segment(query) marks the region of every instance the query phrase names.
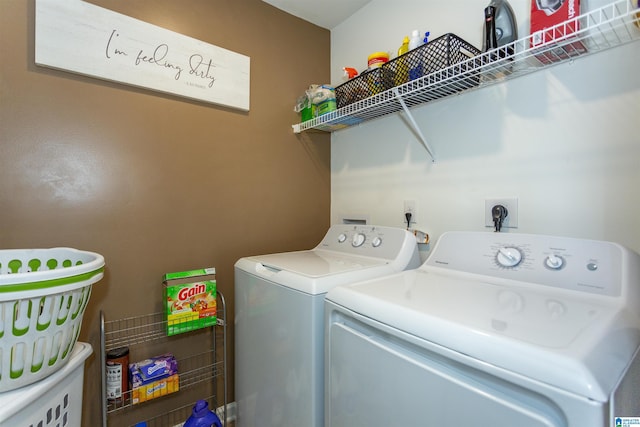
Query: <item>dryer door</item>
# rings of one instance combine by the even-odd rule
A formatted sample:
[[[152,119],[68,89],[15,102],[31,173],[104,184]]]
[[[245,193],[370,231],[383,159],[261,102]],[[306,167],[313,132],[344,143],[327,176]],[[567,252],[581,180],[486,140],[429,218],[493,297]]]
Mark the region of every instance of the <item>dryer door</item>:
[[[569,425],[561,410],[546,397],[448,358],[399,338],[402,333],[392,335],[372,327],[375,321],[366,324],[332,311],[327,334],[326,361],[325,418],[331,427],[406,426],[507,426],[530,427],[561,427]]]

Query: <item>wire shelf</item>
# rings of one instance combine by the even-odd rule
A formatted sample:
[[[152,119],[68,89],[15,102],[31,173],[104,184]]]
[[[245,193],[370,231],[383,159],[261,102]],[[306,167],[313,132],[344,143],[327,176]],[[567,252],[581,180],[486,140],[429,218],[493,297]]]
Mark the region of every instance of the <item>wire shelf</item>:
[[[545,30],[544,34],[535,34],[522,38],[500,48],[482,54],[374,95],[313,119],[293,125],[294,132],[299,133],[311,129],[332,132],[440,99],[506,81],[581,57],[640,40],[640,8],[634,8],[629,0],[621,0],[583,14]]]
[[[160,339],[167,338],[167,324],[166,315],[161,312],[150,314],[104,322],[105,334],[105,347],[106,351],[125,346],[131,346]],[[224,319],[219,315],[217,322],[218,327],[224,325]],[[176,321],[171,322],[176,324]]]
[[[179,390],[184,390],[199,384],[211,381],[217,377],[222,376],[224,372],[224,363],[221,361],[215,362],[215,357],[214,350],[176,361],[181,369],[179,376]],[[123,395],[119,401],[109,401],[107,405],[107,413],[110,414],[123,410],[130,407],[135,407],[146,402],[135,405],[131,403],[131,399],[132,389],[122,393]]]
[[[104,313],[101,313],[101,345],[103,418],[102,426],[106,427],[108,415],[114,415],[119,416],[131,409],[141,407],[165,397],[158,398],[135,404],[132,403],[132,390],[123,391],[122,398],[115,400],[106,400],[105,377],[105,355],[107,351],[121,347],[132,347],[142,344],[157,341],[162,347],[167,346],[175,340],[193,333],[199,333],[195,330],[182,334],[167,336],[167,317],[162,311],[161,312],[108,321],[104,320]],[[223,392],[220,401],[213,395],[207,399],[214,409],[218,403],[222,403],[221,419],[226,420],[227,402],[226,363],[226,305],[223,294],[218,291],[217,295],[219,300],[216,325],[222,328],[217,329],[210,326],[202,329],[211,331],[211,347],[202,352],[178,359],[179,372],[178,376],[179,386],[175,393],[168,393],[167,397],[179,394],[184,390],[191,389],[198,385],[211,385],[215,387],[216,379],[222,379]],[[153,421],[149,426],[162,425],[167,425],[168,420],[176,417],[185,421],[183,417],[186,410],[192,406],[192,401],[187,405],[161,414],[148,421]]]

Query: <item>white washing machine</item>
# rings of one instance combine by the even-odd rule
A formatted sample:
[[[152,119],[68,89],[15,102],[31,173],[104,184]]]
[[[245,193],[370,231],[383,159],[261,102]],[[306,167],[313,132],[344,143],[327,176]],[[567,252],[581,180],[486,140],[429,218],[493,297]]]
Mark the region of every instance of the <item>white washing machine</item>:
[[[422,267],[382,278],[334,288],[326,295],[326,425],[332,427],[413,426],[438,426],[599,427],[623,425],[624,417],[640,420],[640,256],[614,243],[545,236],[495,233],[452,232],[443,235]]]
[[[409,268],[418,268],[420,261],[415,237],[404,229],[376,226],[348,225],[333,225],[318,246],[310,250],[241,258],[235,265],[235,393],[238,412],[237,426],[244,427],[324,427],[324,315],[324,296],[328,290],[338,285],[391,274]]]

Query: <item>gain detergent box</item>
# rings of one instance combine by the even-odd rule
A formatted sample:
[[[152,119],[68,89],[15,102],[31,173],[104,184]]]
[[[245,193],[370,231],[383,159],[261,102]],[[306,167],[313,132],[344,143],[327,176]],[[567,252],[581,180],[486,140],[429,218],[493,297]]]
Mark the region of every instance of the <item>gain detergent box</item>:
[[[168,273],[164,275],[163,283],[164,287],[164,298],[166,306],[167,334],[169,336],[211,326],[217,324],[217,311],[216,288],[215,268],[200,269],[180,272]]]

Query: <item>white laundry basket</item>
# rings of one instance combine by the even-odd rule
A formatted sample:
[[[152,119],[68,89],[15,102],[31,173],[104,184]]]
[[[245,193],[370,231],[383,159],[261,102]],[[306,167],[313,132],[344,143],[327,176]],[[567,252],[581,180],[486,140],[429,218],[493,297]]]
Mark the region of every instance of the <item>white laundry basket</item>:
[[[84,366],[85,360],[92,354],[92,348],[88,343],[77,342],[67,364],[59,370],[45,379],[36,383],[10,392],[0,393],[0,427],[81,427]]]
[[[99,254],[68,248],[0,250],[0,392],[5,392],[34,383],[54,373],[66,364],[80,332],[82,318],[90,296],[92,284],[103,278],[104,258]]]

